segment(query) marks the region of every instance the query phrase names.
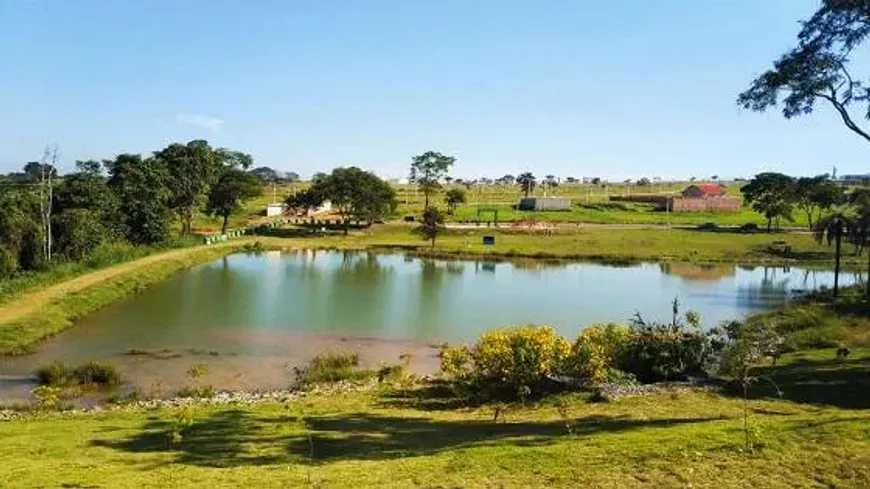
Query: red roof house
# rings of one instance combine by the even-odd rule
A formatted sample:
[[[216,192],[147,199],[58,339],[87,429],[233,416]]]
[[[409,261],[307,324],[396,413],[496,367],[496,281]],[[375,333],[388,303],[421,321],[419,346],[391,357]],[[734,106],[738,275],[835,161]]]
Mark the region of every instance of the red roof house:
[[[727,192],[725,187],[716,183],[701,183],[703,184],[692,185],[688,187],[682,192],[682,197],[687,198],[703,199],[710,198],[717,198],[725,196]]]

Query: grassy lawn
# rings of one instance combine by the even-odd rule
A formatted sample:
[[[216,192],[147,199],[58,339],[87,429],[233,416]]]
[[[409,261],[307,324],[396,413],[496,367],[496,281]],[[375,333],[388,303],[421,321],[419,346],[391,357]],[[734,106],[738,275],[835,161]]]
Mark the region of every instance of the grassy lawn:
[[[7,488],[56,487],[397,487],[640,487],[769,488],[814,487],[861,488],[870,484],[870,350],[856,350],[847,361],[833,361],[833,350],[790,355],[769,371],[784,393],[784,398],[771,397],[773,390],[759,385],[747,405],[751,438],[758,449],[745,450],[744,400],[721,393],[681,390],[608,402],[592,402],[586,393],[564,394],[538,402],[502,407],[496,420],[494,406],[462,407],[435,390],[420,388],[380,387],[367,391],[309,397],[283,405],[197,407],[187,412],[167,409],[77,414],[45,414],[0,424],[0,486]],[[172,442],[175,430],[182,438]]]
[[[362,232],[355,232],[348,236],[304,237],[295,240],[261,239],[264,243],[277,247],[369,247],[392,246],[409,248],[421,253],[481,256],[623,260],[668,260],[701,262],[784,263],[828,264],[834,257],[831,248],[816,243],[809,234],[742,234],[726,232],[709,232],[681,229],[615,229],[595,227],[556,230],[550,233],[494,228],[453,229],[444,231],[438,238],[433,250],[415,231],[413,225],[389,224],[377,226]],[[298,230],[289,229],[275,231],[276,236],[307,236]],[[497,238],[495,246],[484,246],[481,238],[485,235],[493,235]],[[862,265],[864,258],[850,256],[848,248],[844,261]],[[784,246],[790,248],[789,252],[784,252]]]

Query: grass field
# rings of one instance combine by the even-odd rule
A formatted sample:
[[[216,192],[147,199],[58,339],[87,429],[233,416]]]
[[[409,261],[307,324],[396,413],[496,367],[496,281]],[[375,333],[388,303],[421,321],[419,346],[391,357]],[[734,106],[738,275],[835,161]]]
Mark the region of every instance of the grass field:
[[[496,419],[494,406],[463,407],[441,391],[381,386],[373,390],[316,396],[284,404],[245,405],[75,414],[43,414],[0,424],[0,486],[7,488],[60,487],[211,487],[356,487],[447,487],[758,488],[828,487],[861,489],[870,485],[870,350],[858,350],[846,361],[835,361],[831,350],[792,354],[767,371],[785,395],[778,399],[771,388],[757,384],[748,403],[724,393],[679,390],[606,402],[591,402],[588,393],[564,394],[524,405],[501,405]],[[748,430],[744,431],[744,413],[748,414]],[[746,450],[747,432],[753,449]]]

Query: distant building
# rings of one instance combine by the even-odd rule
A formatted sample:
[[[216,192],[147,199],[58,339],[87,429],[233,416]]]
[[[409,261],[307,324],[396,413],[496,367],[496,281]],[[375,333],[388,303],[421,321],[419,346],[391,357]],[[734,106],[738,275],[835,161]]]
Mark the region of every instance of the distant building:
[[[275,203],[271,204],[268,204],[266,210],[266,217],[275,217],[282,216],[287,209],[287,205],[283,203]]]
[[[857,183],[870,182],[870,174],[853,174],[849,175],[841,175],[839,181],[843,182],[852,183]]]
[[[517,206],[517,210],[528,211],[555,211],[570,210],[571,206],[571,201],[569,198],[557,197],[533,197],[529,198],[524,198],[520,200]]]
[[[666,209],[669,205],[671,211],[682,212],[734,212],[739,211],[741,207],[741,200],[727,195],[727,190],[723,185],[716,183],[703,183],[691,185],[683,190],[680,197],[672,198],[665,202]]]
[[[682,195],[685,198],[693,198],[697,199],[712,198],[717,198],[725,196],[727,192],[726,188],[722,185],[717,183],[703,183],[692,185],[683,190]]]

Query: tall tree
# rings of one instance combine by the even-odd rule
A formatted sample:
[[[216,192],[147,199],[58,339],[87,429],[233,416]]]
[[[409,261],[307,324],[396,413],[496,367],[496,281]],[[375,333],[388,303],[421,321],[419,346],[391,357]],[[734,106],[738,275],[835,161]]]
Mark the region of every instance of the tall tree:
[[[241,203],[245,200],[254,198],[262,195],[263,190],[260,179],[255,175],[246,172],[242,169],[229,167],[223,171],[215,184],[211,187],[206,208],[208,213],[222,218],[221,234],[226,234],[229,217],[241,209]]]
[[[168,235],[172,217],[172,205],[173,192],[171,188],[172,179],[164,161],[156,158],[142,159],[141,155],[121,154],[111,161],[105,162],[110,174],[108,184],[116,193],[119,203],[118,209],[120,213],[123,233],[128,240],[135,244],[153,244],[163,242]]]
[[[749,183],[741,188],[744,199],[755,211],[764,215],[767,220],[767,230],[771,233],[773,220],[781,217],[790,220],[794,201],[795,183],[792,177],[779,173],[768,172],[756,175]]]
[[[278,180],[280,177],[279,172],[269,167],[263,167],[258,167],[251,170],[250,169],[250,173],[256,176],[265,182],[272,182]]]
[[[417,185],[424,195],[424,209],[429,207],[430,196],[441,187],[441,182],[455,162],[456,158],[444,155],[438,152],[429,151],[421,155],[415,156],[412,161],[409,181]]]
[[[524,193],[525,197],[529,197],[529,196],[536,186],[536,179],[531,172],[525,172],[516,177],[516,182]]]
[[[856,211],[856,215],[852,224],[851,239],[859,246],[859,250],[867,253],[867,275],[865,295],[866,300],[870,300],[870,192],[866,191],[857,191],[850,196],[851,204]]]
[[[189,235],[192,230],[192,221],[194,216],[203,203],[210,187],[217,177],[218,171],[223,163],[222,156],[209,145],[207,141],[201,140],[194,140],[186,144],[174,143],[163,149],[154,153],[154,157],[165,165],[169,173],[169,187],[171,191],[171,204],[182,224],[181,235]]]
[[[821,175],[814,177],[804,177],[798,178],[795,184],[795,205],[806,214],[809,229],[814,229],[814,222],[821,218],[822,213],[827,211],[842,201],[843,195],[842,188],[832,181],[825,175]]]
[[[846,127],[869,143],[870,135],[849,112],[852,105],[863,105],[862,113],[870,113],[870,89],[862,79],[852,74],[848,69],[853,55],[859,52],[856,48],[865,41],[870,31],[870,3],[866,0],[823,0],[821,6],[810,19],[801,24],[797,45],[773,63],[773,68],[758,76],[747,90],[738,95],[737,104],[743,108],[761,112],[781,104],[784,117],[789,118],[812,113],[818,101],[830,105],[838,114]]]
[[[839,278],[841,267],[842,241],[847,232],[851,232],[853,224],[852,218],[844,212],[840,211],[822,217],[816,224],[814,230],[814,234],[817,241],[820,242],[827,240],[829,247],[833,241],[835,248],[835,262],[833,292],[834,297],[837,297],[839,292]]]

